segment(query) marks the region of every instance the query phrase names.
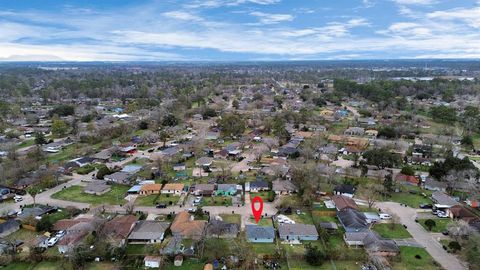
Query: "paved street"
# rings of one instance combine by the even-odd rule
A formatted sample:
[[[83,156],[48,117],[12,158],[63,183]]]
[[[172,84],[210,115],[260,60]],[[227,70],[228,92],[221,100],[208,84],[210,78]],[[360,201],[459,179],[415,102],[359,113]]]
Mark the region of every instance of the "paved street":
[[[407,230],[413,237],[417,243],[425,247],[428,252],[444,269],[453,270],[468,269],[465,265],[453,255],[445,251],[437,240],[434,234],[427,232],[422,226],[415,222],[415,219],[417,215],[417,210],[409,207],[402,206],[398,203],[392,202],[381,202],[376,204],[376,207],[381,208],[383,212],[394,213],[399,216],[401,223],[407,226]]]

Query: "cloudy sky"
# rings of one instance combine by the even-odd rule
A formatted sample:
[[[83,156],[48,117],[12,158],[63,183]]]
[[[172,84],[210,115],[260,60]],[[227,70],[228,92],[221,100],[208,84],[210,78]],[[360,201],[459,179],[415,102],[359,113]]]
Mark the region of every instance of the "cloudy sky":
[[[0,60],[59,60],[84,61],[177,60],[181,61],[280,60],[443,58],[480,58],[480,0],[182,0],[89,0],[76,1],[44,0],[0,0]]]

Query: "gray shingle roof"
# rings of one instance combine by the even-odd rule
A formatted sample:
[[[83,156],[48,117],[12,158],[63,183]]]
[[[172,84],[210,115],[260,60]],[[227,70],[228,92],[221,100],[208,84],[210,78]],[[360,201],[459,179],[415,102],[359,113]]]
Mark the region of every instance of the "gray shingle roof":
[[[266,226],[250,225],[246,225],[246,234],[248,239],[273,239],[275,236],[275,232],[273,227],[271,226]]]
[[[314,225],[304,224],[279,224],[278,228],[280,236],[280,237],[293,236],[313,236],[318,237],[318,233]]]
[[[129,236],[128,239],[133,240],[142,240],[159,239],[170,225],[171,224],[167,222],[149,221],[145,221],[147,220],[143,221],[139,221],[135,226]]]

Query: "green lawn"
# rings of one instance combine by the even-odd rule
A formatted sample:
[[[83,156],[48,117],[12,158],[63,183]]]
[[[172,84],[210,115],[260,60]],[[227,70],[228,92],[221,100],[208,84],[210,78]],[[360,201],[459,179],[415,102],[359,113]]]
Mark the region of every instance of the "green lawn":
[[[433,259],[424,248],[410,247],[400,247],[400,252],[401,262],[393,263],[393,269],[396,270],[438,270],[443,269],[437,265]],[[416,254],[420,256],[420,258],[415,258]]]
[[[289,218],[293,220],[297,223],[304,224],[314,224],[312,216],[310,212],[308,211],[302,211],[302,213],[300,214],[296,214],[288,215]]]
[[[251,245],[256,255],[261,257],[261,256],[266,254],[268,255],[272,255],[276,253],[277,247],[275,243],[251,243]]]
[[[96,168],[92,165],[85,165],[87,166],[77,168],[75,171],[75,172],[79,174],[84,175],[88,174],[94,171],[95,169]]]
[[[273,224],[271,217],[264,217],[259,220],[258,224],[256,222],[253,216],[251,216],[249,220],[251,223],[259,225],[260,226],[272,226]]]
[[[97,195],[88,194],[83,192],[84,188],[85,187],[76,185],[62,190],[52,195],[52,198],[56,199],[86,203],[97,205],[105,204],[114,205],[125,204],[126,202],[124,198],[129,187],[121,185],[112,185],[110,191],[102,195],[97,196]]]
[[[408,231],[400,224],[388,224],[382,223],[384,224],[375,224],[373,227],[373,231],[377,232],[379,235],[385,238],[390,239],[399,239],[410,238],[412,237]]]
[[[20,228],[20,229],[16,231],[5,237],[8,240],[17,240],[28,241],[37,237],[40,234],[36,234],[38,233],[26,229]]]
[[[431,232],[435,232],[437,233],[442,232],[447,230],[448,224],[452,221],[448,218],[444,218],[440,219],[441,218],[435,218],[433,219],[437,225],[432,228]],[[425,227],[425,221],[428,219],[418,219],[419,223],[428,231],[428,229],[426,225]]]
[[[55,163],[72,159],[74,158],[77,152],[77,147],[75,144],[71,144],[73,145],[70,145],[61,150],[60,151],[59,153],[49,154],[48,153],[47,160],[48,161],[54,163]]]
[[[224,222],[238,224],[240,225],[241,223],[241,216],[237,214],[221,214],[220,216]]]
[[[151,195],[145,196],[140,196],[135,200],[135,204],[139,206],[153,206],[157,204],[162,203],[167,205],[174,205],[178,203],[180,196],[176,196],[170,195],[162,194],[155,194]]]
[[[126,254],[129,255],[141,255],[146,254],[145,247],[145,245],[141,244],[128,244],[126,248]]]
[[[217,197],[203,197],[201,201],[201,206],[231,206],[232,204],[232,198],[227,196],[225,197],[215,196]]]
[[[173,263],[170,263],[164,266],[162,269],[167,270],[200,270],[204,268],[205,264],[194,260],[186,260],[184,259],[182,266],[178,267],[174,266]]]
[[[14,148],[19,149],[31,146],[35,144],[35,139],[28,139],[23,141]]]
[[[422,195],[421,196],[421,192],[417,194],[412,194],[407,191],[408,192],[393,193],[391,197],[386,199],[388,200],[400,203],[405,204],[413,208],[419,208],[419,205],[423,203],[424,204],[430,204],[432,203],[431,199]]]

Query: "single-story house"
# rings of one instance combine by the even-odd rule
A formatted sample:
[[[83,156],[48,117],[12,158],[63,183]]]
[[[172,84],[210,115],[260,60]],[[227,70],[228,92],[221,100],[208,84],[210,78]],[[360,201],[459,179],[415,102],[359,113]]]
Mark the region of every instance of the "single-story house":
[[[198,159],[197,159],[196,163],[195,161],[196,166],[202,167],[206,168],[204,167],[210,167],[212,165],[213,161],[213,159],[209,157],[202,157]]]
[[[430,177],[428,177],[425,182],[424,186],[426,190],[447,192],[446,191],[448,186],[448,184],[447,182],[443,182],[437,181]]]
[[[451,207],[459,204],[459,202],[458,202],[450,196],[440,191],[436,191],[432,193],[431,197],[434,202],[435,202],[437,207],[440,208],[449,208]]]
[[[239,225],[234,223],[229,223],[212,218],[208,224],[207,225],[207,232],[206,232],[208,237],[217,238],[235,238],[237,237],[240,230]]]
[[[368,229],[369,227],[368,223],[364,214],[354,209],[349,208],[345,208],[345,209],[341,211],[337,211],[337,216],[340,222],[344,228],[346,232],[355,232],[364,231]]]
[[[215,190],[215,185],[213,184],[195,184],[193,188],[193,191],[194,195],[199,196],[212,196]]]
[[[134,174],[138,172],[142,169],[142,166],[140,165],[130,164],[125,166],[124,166],[121,171],[122,172],[128,173],[130,174]]]
[[[400,173],[395,176],[395,181],[399,183],[416,186],[419,186],[420,184],[421,183],[419,178],[415,176],[402,174],[403,173]]]
[[[216,196],[232,196],[236,194],[238,189],[237,186],[237,184],[218,184],[215,193]]]
[[[183,163],[178,163],[173,165],[173,170],[176,171],[182,171],[186,170],[186,165]]]
[[[356,189],[355,186],[346,184],[341,184],[334,187],[334,195],[341,195],[346,196],[352,198],[354,195]]]
[[[257,180],[249,183],[249,188],[250,192],[257,192],[266,191],[270,190],[270,189],[268,184],[269,183],[263,180]]]
[[[166,194],[181,195],[182,192],[184,188],[184,184],[178,183],[168,183],[164,185],[161,191],[161,194]]]
[[[351,198],[346,196],[340,195],[336,195],[332,196],[332,201],[334,202],[335,206],[338,211],[341,211],[348,208],[357,210],[359,209],[355,201]]]
[[[381,238],[378,234],[372,231],[368,230],[367,231],[357,232],[345,232],[344,239],[347,245],[356,247],[363,246],[370,255],[386,257],[389,256],[394,256],[398,255],[400,251],[398,247],[394,241]]]
[[[460,219],[469,222],[479,219],[480,219],[477,215],[465,207],[461,205],[456,205],[447,209],[446,213],[450,218],[455,219]]]
[[[142,185],[135,185],[131,187],[127,192],[129,194],[138,194],[140,192],[141,188]]]
[[[162,261],[162,257],[160,256],[145,256],[144,259],[144,266],[147,268],[160,268],[161,263]]]
[[[103,233],[109,237],[110,239],[114,239],[118,244],[118,246],[123,246],[128,236],[135,226],[138,219],[135,215],[127,215],[125,216],[117,216],[109,221],[106,222],[103,228]]]
[[[111,159],[112,155],[112,150],[110,149],[103,149],[103,150],[91,156],[94,160],[94,161],[101,162],[107,162]]]
[[[81,243],[85,236],[86,236],[87,232],[76,232],[74,233],[69,233],[63,236],[59,241],[57,245],[58,251],[61,254],[65,254],[70,252],[73,251],[76,246]]]
[[[163,222],[148,220],[143,220],[141,221],[137,221],[133,229],[128,237],[128,242],[134,244],[147,244],[161,242],[164,238],[164,234],[167,229],[171,224],[167,222]]]
[[[249,242],[260,243],[273,243],[275,238],[275,231],[273,227],[274,226],[269,226],[249,225],[245,225],[247,241]]]
[[[84,192],[88,194],[99,195],[105,194],[111,190],[111,186],[109,185],[104,181],[100,180],[101,181],[92,181],[87,184],[88,185],[84,187]]]
[[[162,186],[162,184],[146,184],[141,186],[139,194],[142,195],[160,194]]]
[[[272,189],[275,193],[277,195],[287,195],[298,192],[298,188],[289,180],[284,180],[278,179],[272,182]]]
[[[20,228],[21,223],[19,221],[12,219],[8,219],[8,220],[2,223],[0,223],[0,237],[4,237],[16,231]]]
[[[192,215],[184,211],[177,214],[170,228],[172,232],[173,236],[179,236],[183,238],[190,239],[198,240],[202,238],[205,232],[207,221],[203,220],[194,220]]]
[[[318,239],[318,233],[314,225],[306,224],[285,224],[281,223],[278,227],[279,235],[281,240],[288,241],[296,240],[303,241],[314,241]]]
[[[107,181],[116,183],[121,184],[129,184],[131,179],[132,179],[133,175],[129,173],[123,172],[119,171],[121,172],[116,172],[112,174],[104,176],[104,180]]]
[[[363,136],[365,133],[365,129],[360,127],[350,127],[344,131],[344,135],[353,136]]]

